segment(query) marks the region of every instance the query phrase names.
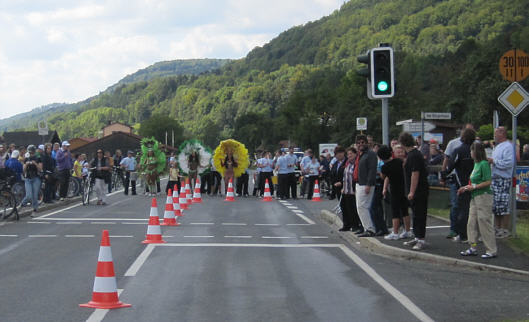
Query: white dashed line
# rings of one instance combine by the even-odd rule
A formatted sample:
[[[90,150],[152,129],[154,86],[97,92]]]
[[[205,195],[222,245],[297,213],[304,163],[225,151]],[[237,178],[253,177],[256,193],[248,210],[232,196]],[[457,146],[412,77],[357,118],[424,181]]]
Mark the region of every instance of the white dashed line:
[[[443,225],[445,226],[428,226],[425,228],[430,229],[444,228],[448,228],[451,226],[447,225]]]
[[[308,226],[312,224],[298,223],[296,224],[285,224],[288,226]]]
[[[298,207],[294,206],[287,206],[288,209],[298,209]]]
[[[189,238],[214,238],[214,236],[184,236],[182,237]]]
[[[188,223],[191,225],[214,225],[214,223],[206,222],[202,223],[198,222],[196,223]]]
[[[41,222],[29,221],[26,223],[31,224],[52,224],[49,222]]]
[[[0,237],[18,237],[18,235],[0,235]]]
[[[224,238],[252,238],[252,236],[224,236]]]
[[[256,226],[278,226],[281,224],[253,224]]]
[[[303,215],[299,213],[294,213],[298,216],[304,220],[308,223],[312,225],[316,224],[315,223],[315,222]]]
[[[326,239],[329,237],[325,236],[302,236],[299,238],[306,239]]]
[[[116,222],[91,222],[91,224],[101,224],[105,225],[112,224],[116,224]]]
[[[265,239],[286,239],[295,238],[297,237],[281,236],[263,236],[260,238]]]
[[[237,226],[245,226],[248,224],[244,223],[222,223],[222,225],[226,225]]]
[[[92,238],[96,236],[94,235],[65,235],[65,237],[70,238]]]
[[[172,238],[175,236],[169,235],[162,235],[163,238]]]
[[[65,225],[70,224],[82,224],[82,222],[58,222],[55,224],[61,224]]]
[[[291,210],[295,213],[299,213],[303,214],[304,212],[302,210],[296,209],[295,210]]]
[[[30,235],[27,237],[34,238],[42,238],[53,237],[57,237],[57,235]]]

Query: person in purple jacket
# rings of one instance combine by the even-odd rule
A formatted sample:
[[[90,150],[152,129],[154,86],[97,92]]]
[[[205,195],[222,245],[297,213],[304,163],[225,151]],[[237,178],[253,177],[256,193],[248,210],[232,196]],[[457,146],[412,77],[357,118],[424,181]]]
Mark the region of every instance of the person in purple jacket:
[[[57,151],[56,156],[56,163],[57,169],[59,173],[59,185],[60,183],[59,194],[60,199],[62,202],[67,195],[70,176],[70,173],[73,166],[73,159],[70,151],[69,150],[70,145],[68,141],[62,141],[62,147]]]

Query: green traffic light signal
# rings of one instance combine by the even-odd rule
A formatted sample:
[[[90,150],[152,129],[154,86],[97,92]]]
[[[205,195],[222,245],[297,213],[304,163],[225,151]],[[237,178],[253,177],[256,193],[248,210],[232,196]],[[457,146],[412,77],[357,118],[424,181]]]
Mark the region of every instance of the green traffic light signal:
[[[388,83],[384,81],[380,81],[379,83],[378,81],[377,88],[378,90],[384,92],[388,90]]]

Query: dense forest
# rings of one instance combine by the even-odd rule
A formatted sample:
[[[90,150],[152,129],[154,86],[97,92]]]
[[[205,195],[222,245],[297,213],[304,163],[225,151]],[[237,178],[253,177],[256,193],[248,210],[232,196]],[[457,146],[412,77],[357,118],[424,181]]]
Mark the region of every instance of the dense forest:
[[[481,138],[490,138],[492,134],[491,122],[493,110],[498,108],[502,124],[510,124],[510,114],[499,105],[496,98],[510,84],[502,79],[498,69],[499,59],[505,51],[515,47],[529,52],[529,8],[523,0],[350,0],[328,17],[286,30],[266,45],[253,49],[245,58],[230,62],[218,69],[199,75],[183,75],[155,78],[122,84],[91,99],[47,116],[51,128],[57,129],[63,137],[94,136],[107,121],[119,121],[138,126],[156,115],[176,119],[182,128],[184,137],[200,139],[213,148],[221,139],[234,138],[243,141],[251,151],[258,147],[275,148],[280,140],[291,139],[303,147],[316,147],[319,142],[350,143],[355,133],[354,120],[359,116],[368,116],[369,132],[377,139],[381,137],[380,102],[366,99],[365,79],[355,73],[359,67],[355,57],[382,42],[391,43],[395,50],[396,68],[396,96],[390,100],[390,125],[401,119],[420,118],[420,111],[451,112],[455,123],[471,122],[479,129]],[[529,141],[528,113],[522,113],[519,118],[519,137]],[[397,135],[401,127],[390,126],[391,136]],[[529,90],[529,80],[520,83]],[[29,123],[21,127],[33,127]]]

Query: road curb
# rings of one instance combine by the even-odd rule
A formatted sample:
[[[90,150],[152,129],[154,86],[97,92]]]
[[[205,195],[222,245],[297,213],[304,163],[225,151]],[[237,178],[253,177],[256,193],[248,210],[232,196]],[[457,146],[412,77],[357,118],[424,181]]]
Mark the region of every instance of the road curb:
[[[375,238],[369,237],[359,238],[351,232],[344,232],[339,234],[351,244],[359,244],[373,253],[383,256],[411,260],[417,260],[430,263],[460,267],[483,271],[498,272],[503,272],[529,277],[529,271],[520,270],[499,266],[472,262],[465,260],[415,251],[402,249],[384,244]],[[330,211],[323,209],[320,214],[321,219],[332,227],[337,230],[343,226],[342,220],[337,215]]]

